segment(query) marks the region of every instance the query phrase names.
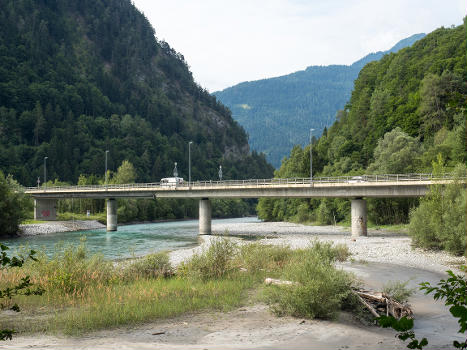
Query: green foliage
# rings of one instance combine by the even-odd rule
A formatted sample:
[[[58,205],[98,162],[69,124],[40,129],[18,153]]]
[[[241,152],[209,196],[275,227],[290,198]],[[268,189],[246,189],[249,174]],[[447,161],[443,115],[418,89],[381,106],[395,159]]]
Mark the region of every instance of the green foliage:
[[[386,328],[390,327],[399,332],[398,338],[404,341],[408,339],[411,341],[406,345],[410,349],[423,349],[424,346],[428,345],[428,342],[426,338],[424,338],[420,341],[415,338],[415,334],[412,330],[414,323],[413,319],[409,319],[405,316],[398,320],[392,316],[384,316],[384,315],[377,318],[377,322],[381,327]]]
[[[250,272],[256,273],[261,271],[266,272],[271,272],[283,267],[290,259],[293,254],[292,250],[286,246],[281,246],[265,245],[257,243],[251,243],[240,247],[238,256],[236,258],[238,264]]]
[[[465,254],[467,247],[467,230],[466,226],[467,218],[467,194],[465,190],[465,183],[459,181],[465,178],[467,172],[465,165],[459,164],[455,169],[458,179],[454,184],[444,185],[440,184],[432,185],[427,196],[421,199],[420,206],[411,212],[409,229],[409,233],[412,237],[415,244],[421,247],[435,249],[442,249],[458,255]],[[442,173],[444,169],[442,157],[439,157],[437,162],[433,164],[434,169],[434,173]]]
[[[305,145],[309,139],[309,128],[315,128],[314,135],[319,137],[325,128],[332,124],[336,111],[343,108],[350,97],[354,81],[358,76],[359,72],[366,63],[380,59],[389,52],[395,52],[412,44],[424,36],[424,34],[416,34],[400,42],[386,52],[379,52],[370,54],[349,66],[340,65],[320,66],[311,66],[302,71],[279,77],[250,82],[244,82],[213,94],[232,111],[233,117],[247,130],[252,148],[267,154],[267,158],[276,168],[280,166],[281,161],[295,145]]]
[[[429,294],[434,292],[433,298],[436,300],[440,299],[445,301],[445,306],[451,306],[449,310],[453,317],[458,318],[459,327],[459,333],[465,333],[467,329],[467,281],[465,275],[455,275],[451,270],[447,271],[450,277],[445,280],[441,280],[436,286],[432,286],[427,282],[422,283],[420,289],[425,291],[425,294]],[[453,344],[456,348],[467,349],[467,339],[461,343],[454,341]],[[464,272],[467,272],[466,266],[463,266]]]
[[[127,160],[124,160],[117,170],[110,182],[110,183],[121,184],[127,184],[134,183],[136,180],[137,176],[136,171],[132,163]]]
[[[400,127],[396,127],[395,129],[385,134],[383,138],[379,140],[374,152],[374,162],[369,165],[368,170],[369,173],[378,174],[389,174],[414,173],[418,169],[417,164],[417,159],[421,154],[421,146],[417,139],[403,132]]]
[[[167,277],[173,275],[173,269],[170,263],[169,257],[167,252],[161,252],[159,253],[149,254],[143,257],[138,259],[125,268],[123,273],[125,278],[130,279],[128,278],[134,279],[135,277],[148,278],[152,278]]]
[[[313,176],[325,176],[354,175],[370,172],[377,174],[392,173],[431,172],[431,163],[442,153],[448,173],[457,165],[467,161],[467,64],[466,29],[465,24],[454,28],[440,28],[408,47],[365,65],[355,82],[351,97],[344,110],[338,111],[333,125],[324,131],[318,140],[313,141]],[[327,224],[349,219],[349,204],[343,204],[341,200],[301,200],[297,202],[281,199],[260,199],[257,207],[259,217],[267,221],[297,219],[314,220]],[[408,223],[410,211],[418,204],[418,199],[368,199],[369,220],[376,224]],[[283,159],[281,167],[275,173],[275,177],[309,177],[309,158],[310,144],[302,149],[299,145],[293,148],[289,157]],[[458,191],[459,198],[450,202],[454,221],[444,221],[444,232],[452,231],[456,241],[449,239],[443,244],[451,246],[450,251],[456,251],[465,239],[465,223],[462,219],[465,206],[465,191]],[[425,210],[426,218],[420,218],[418,226],[421,231],[423,223],[430,221],[430,210]],[[426,235],[433,235],[431,228],[425,227]],[[300,206],[300,216],[296,211]]]
[[[465,275],[457,275],[449,270],[447,272],[450,277],[446,280],[442,280],[434,287],[428,282],[421,283],[420,290],[424,290],[426,295],[434,292],[433,298],[436,300],[441,299],[445,299],[445,306],[451,306],[449,310],[453,317],[458,318],[459,328],[459,333],[464,333],[467,329],[467,281]],[[415,338],[415,334],[412,330],[414,325],[413,319],[407,319],[405,316],[398,320],[392,316],[380,316],[377,320],[378,324],[384,328],[390,327],[399,332],[398,338],[404,340],[411,339],[407,346],[410,349],[421,349],[429,343],[425,337],[420,341]],[[453,347],[461,349],[467,349],[467,339],[461,343],[456,340],[453,342]],[[461,269],[467,271],[465,264]]]
[[[414,294],[415,290],[415,289],[406,288],[409,281],[402,282],[400,281],[391,281],[383,285],[383,292],[399,302],[403,303],[408,301],[408,298],[412,296]]]
[[[6,178],[0,169],[0,236],[8,236],[17,234],[19,228],[19,224],[28,217],[28,213],[32,208],[32,202],[30,197],[21,192],[20,186],[18,184],[9,174]]]
[[[312,246],[295,254],[285,267],[281,275],[282,279],[295,282],[291,285],[273,286],[268,287],[265,292],[266,298],[275,313],[282,315],[290,315],[298,317],[317,318],[334,318],[342,306],[344,300],[350,295],[353,278],[347,273],[334,267],[333,263],[338,257],[343,258],[343,249],[339,247],[334,247],[329,243],[314,242]]]
[[[129,177],[138,182],[154,182],[171,175],[174,162],[178,162],[180,175],[186,178],[188,173],[188,141],[192,141],[192,178],[198,180],[216,179],[219,165],[223,166],[225,179],[240,178],[269,178],[273,170],[262,155],[249,151],[246,132],[232,119],[230,111],[194,81],[184,57],[165,42],[156,39],[154,30],[143,14],[129,1],[112,0],[54,1],[23,1],[5,0],[0,15],[0,160],[3,172],[12,174],[24,186],[35,186],[37,178],[44,175],[44,156],[48,156],[47,165],[48,178],[76,183],[81,175],[98,174],[98,180],[103,180],[105,169],[105,150],[109,150],[108,157],[108,170],[115,171],[124,160],[131,160],[136,172]]]
[[[27,296],[34,295],[42,295],[44,291],[43,289],[39,287],[31,290],[32,284],[29,276],[24,276],[20,281],[20,282],[10,287],[4,289],[0,289],[0,299],[6,299],[11,300],[13,297],[21,295]],[[21,268],[25,262],[26,259],[36,260],[35,256],[36,252],[33,250],[29,251],[26,257],[21,257],[14,256],[10,258],[6,252],[9,248],[3,244],[0,243],[0,269],[14,268]],[[0,329],[0,340],[11,340],[15,330],[6,328],[4,329]],[[20,310],[19,306],[15,303],[9,309],[18,313]],[[2,302],[0,302],[0,311],[8,307]]]
[[[93,285],[100,283],[106,284],[111,283],[114,278],[112,263],[104,259],[103,256],[98,254],[89,256],[85,241],[84,238],[78,247],[71,245],[64,247],[60,244],[56,246],[54,255],[50,258],[43,252],[39,254],[36,261],[25,266],[26,271],[33,277],[42,281],[42,285],[48,292],[58,292],[62,294],[81,292]]]
[[[234,269],[233,263],[233,257],[236,255],[238,247],[230,240],[226,238],[216,238],[211,241],[208,249],[199,254],[195,254],[191,259],[186,262],[183,262],[178,269],[178,272],[183,276],[187,276],[191,278],[205,280],[220,278],[224,277]]]

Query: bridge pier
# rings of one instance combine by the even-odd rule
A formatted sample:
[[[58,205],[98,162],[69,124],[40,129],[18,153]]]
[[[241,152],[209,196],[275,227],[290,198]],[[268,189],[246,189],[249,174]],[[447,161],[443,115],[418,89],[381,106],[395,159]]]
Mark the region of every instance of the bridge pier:
[[[116,199],[112,198],[108,198],[107,201],[107,208],[106,206],[107,218],[106,222],[107,226],[107,231],[117,231],[117,204]]]
[[[367,236],[367,213],[366,200],[360,198],[356,198],[351,200],[351,236],[354,237],[363,236]]]
[[[209,198],[202,198],[199,202],[199,234],[202,235],[210,235],[211,233],[211,214],[212,210],[211,205]]]
[[[56,220],[56,214],[57,200],[55,199],[36,199],[38,198],[34,199],[34,219],[37,220]]]

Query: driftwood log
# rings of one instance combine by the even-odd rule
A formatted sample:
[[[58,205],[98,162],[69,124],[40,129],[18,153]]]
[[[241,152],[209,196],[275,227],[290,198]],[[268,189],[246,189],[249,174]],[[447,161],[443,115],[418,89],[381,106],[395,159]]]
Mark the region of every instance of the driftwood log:
[[[373,292],[365,290],[353,290],[362,304],[376,317],[383,315],[390,315],[398,319],[403,318],[401,317],[413,318],[413,312],[408,304],[403,304],[397,301],[386,294],[381,292]]]
[[[408,304],[402,304],[383,292],[376,292],[360,289],[354,289],[353,291],[362,305],[371,312],[374,317],[379,317],[383,315],[390,315],[399,320],[401,317],[413,318],[413,312]],[[266,278],[264,283],[268,285],[284,285],[295,286],[300,285],[300,283],[292,281],[269,278]]]

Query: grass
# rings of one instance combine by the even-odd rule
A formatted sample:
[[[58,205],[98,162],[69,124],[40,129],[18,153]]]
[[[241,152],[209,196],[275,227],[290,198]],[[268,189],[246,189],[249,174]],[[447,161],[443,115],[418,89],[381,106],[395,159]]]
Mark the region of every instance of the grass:
[[[409,224],[397,224],[379,225],[375,224],[368,220],[367,224],[367,228],[377,230],[382,230],[394,233],[408,234],[408,230]],[[351,223],[348,221],[337,222],[337,226],[345,227],[347,228],[351,227]]]
[[[62,213],[57,213],[57,220],[65,221],[78,220],[96,220],[100,222],[105,224],[106,222],[106,214],[105,212],[93,214],[89,216],[85,214],[66,212]]]
[[[153,320],[203,310],[228,310],[246,303],[251,290],[262,290],[262,298],[270,304],[272,309],[278,313],[309,317],[332,318],[340,309],[343,300],[348,294],[353,280],[351,276],[333,267],[334,261],[345,259],[349,252],[342,246],[316,242],[306,249],[292,250],[286,246],[272,246],[255,243],[238,246],[226,238],[214,240],[209,248],[183,264],[176,271],[171,267],[166,253],[153,254],[129,263],[115,264],[99,255],[89,256],[84,240],[79,246],[57,247],[55,255],[49,259],[44,253],[39,254],[37,262],[29,261],[21,268],[0,269],[0,289],[15,285],[26,275],[30,276],[32,282],[44,288],[46,292],[41,296],[22,296],[9,300],[2,300],[6,307],[19,304],[23,312],[11,315],[0,320],[0,328],[12,328],[20,332],[62,333],[78,336],[91,331],[125,325],[134,325]],[[263,286],[264,277],[282,278],[296,281],[300,284],[291,287]]]
[[[416,288],[408,288],[407,286],[410,280],[404,282],[398,281],[390,281],[383,285],[383,292],[399,302],[403,303],[407,302],[410,297],[415,294]]]
[[[22,221],[21,224],[25,225],[32,224],[36,224],[48,222],[43,220],[26,219]]]

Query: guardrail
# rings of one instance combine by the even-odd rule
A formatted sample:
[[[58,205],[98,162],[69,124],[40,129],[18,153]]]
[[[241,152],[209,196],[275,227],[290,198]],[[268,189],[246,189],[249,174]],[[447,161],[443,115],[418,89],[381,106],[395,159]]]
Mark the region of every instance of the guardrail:
[[[328,177],[304,178],[284,178],[262,179],[238,180],[210,181],[192,181],[191,183],[185,182],[177,185],[167,184],[161,184],[160,182],[148,183],[120,184],[96,185],[80,185],[28,187],[22,189],[30,193],[48,191],[95,191],[145,189],[171,189],[175,188],[180,189],[198,189],[210,187],[258,187],[284,185],[304,185],[319,184],[342,183],[352,184],[361,183],[401,182],[414,181],[431,181],[454,180],[456,177],[451,174],[436,175],[430,174],[385,174],[381,175],[369,175],[347,176]]]

